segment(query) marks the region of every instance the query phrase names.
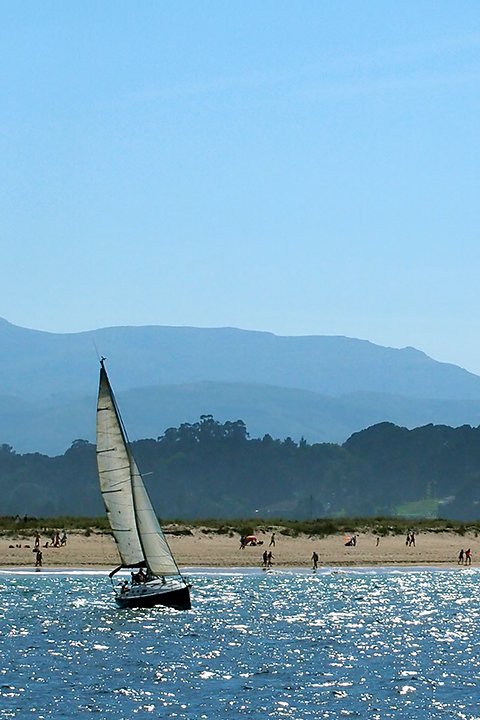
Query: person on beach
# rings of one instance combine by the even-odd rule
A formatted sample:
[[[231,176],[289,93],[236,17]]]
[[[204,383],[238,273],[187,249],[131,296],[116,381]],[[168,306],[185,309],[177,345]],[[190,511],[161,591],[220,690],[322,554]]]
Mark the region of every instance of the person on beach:
[[[407,535],[406,540],[406,546],[411,547],[412,545],[415,546],[415,535],[414,531],[410,531]]]
[[[318,554],[314,551],[312,555],[313,570],[316,570],[318,565],[318,560],[319,558]]]
[[[65,531],[64,529],[62,537],[60,541],[60,546],[65,546],[67,543],[67,536]]]
[[[42,552],[39,547],[38,549],[37,547],[36,554],[36,558],[35,567],[41,567],[42,565],[42,556],[43,558]]]
[[[267,567],[268,561],[268,554],[267,550],[265,550],[262,557],[263,559],[263,567]]]
[[[471,565],[472,560],[470,548],[465,551],[465,565]]]
[[[34,549],[37,550],[39,549],[40,545],[40,534],[37,532],[35,536]]]
[[[272,533],[269,545],[269,547],[271,546],[275,547],[275,533],[276,532]]]
[[[460,551],[458,558],[458,565],[463,564],[464,556],[464,552],[463,547]]]
[[[275,559],[272,552],[270,550],[267,555],[267,565],[268,567],[272,567],[272,560]]]

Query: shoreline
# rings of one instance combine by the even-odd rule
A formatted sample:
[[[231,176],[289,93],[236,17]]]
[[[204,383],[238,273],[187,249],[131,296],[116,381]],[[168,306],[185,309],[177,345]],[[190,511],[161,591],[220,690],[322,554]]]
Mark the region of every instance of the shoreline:
[[[469,532],[462,536],[448,532],[425,532],[417,535],[415,547],[405,545],[405,537],[396,534],[379,538],[371,533],[359,533],[356,546],[348,547],[342,534],[323,537],[301,535],[293,537],[276,532],[275,545],[270,546],[271,534],[256,534],[259,544],[241,549],[239,535],[220,534],[210,529],[187,526],[189,533],[168,534],[167,539],[180,569],[186,572],[190,569],[261,569],[264,550],[273,552],[272,569],[284,570],[299,569],[312,571],[312,552],[318,553],[318,570],[358,568],[394,568],[433,567],[440,569],[451,569],[469,567],[458,563],[459,550],[471,548],[473,568],[480,557],[480,538]],[[77,531],[68,532],[67,544],[62,547],[46,547],[47,537],[41,536],[42,569],[88,570],[109,571],[120,564],[114,540],[109,533]],[[34,533],[28,536],[11,533],[0,536],[0,569],[31,568],[35,565],[34,544]]]
[[[255,566],[249,567],[241,566],[229,567],[210,565],[183,566],[179,568],[182,575],[187,575],[191,573],[196,573],[208,575],[227,575],[231,573],[248,575],[275,574],[284,574],[298,572],[306,575],[325,574],[373,570],[406,571],[436,570],[440,572],[454,570],[480,570],[474,565],[460,565],[454,564],[436,565],[319,565],[315,571],[310,567],[303,565],[279,565],[269,568]],[[63,566],[37,567],[33,565],[5,565],[0,567],[0,574],[13,573],[41,573],[55,575],[71,573],[80,575],[85,574],[101,575],[108,576],[112,569],[111,566],[105,567],[94,566],[70,567]],[[117,574],[130,573],[130,568],[124,568]]]
[[[319,566],[315,572],[310,568],[303,566],[290,567],[284,566],[274,567],[267,573],[263,567],[213,567],[201,566],[180,568],[181,574],[188,579],[190,575],[274,575],[298,574],[318,577],[359,572],[371,572],[401,573],[429,571],[436,572],[473,571],[479,572],[479,567],[472,566],[450,565],[446,566],[432,565],[408,565],[401,566],[395,565],[383,566],[378,565],[374,566]],[[25,575],[96,575],[107,578],[111,568],[87,567],[76,568],[72,567],[44,567],[38,568],[34,566],[6,566],[0,568],[0,575],[18,576]],[[119,571],[118,576],[128,576],[130,570]]]

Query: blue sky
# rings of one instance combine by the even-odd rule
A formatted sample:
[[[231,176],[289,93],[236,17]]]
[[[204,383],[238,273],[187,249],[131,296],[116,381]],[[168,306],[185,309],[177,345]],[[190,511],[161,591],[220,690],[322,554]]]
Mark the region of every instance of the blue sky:
[[[354,0],[335,2],[225,0],[205,2],[90,0],[4,0],[0,7],[1,158],[0,237],[2,245],[0,315],[16,325],[54,332],[74,332],[112,325],[186,325],[206,327],[231,326],[289,335],[320,334],[352,336],[395,347],[414,346],[434,357],[480,373],[479,297],[480,229],[480,6],[473,2]]]

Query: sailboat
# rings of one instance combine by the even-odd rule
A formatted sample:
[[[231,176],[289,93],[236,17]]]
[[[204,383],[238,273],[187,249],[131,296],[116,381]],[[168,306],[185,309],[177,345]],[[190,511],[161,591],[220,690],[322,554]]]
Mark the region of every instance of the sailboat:
[[[100,487],[113,535],[116,542],[121,564],[109,574],[114,586],[116,603],[121,608],[150,607],[160,605],[180,610],[190,610],[190,585],[180,572],[157,518],[132,452],[126,433],[102,358],[101,365],[97,411],[97,463]],[[113,577],[122,569],[131,569],[131,580],[114,585]]]

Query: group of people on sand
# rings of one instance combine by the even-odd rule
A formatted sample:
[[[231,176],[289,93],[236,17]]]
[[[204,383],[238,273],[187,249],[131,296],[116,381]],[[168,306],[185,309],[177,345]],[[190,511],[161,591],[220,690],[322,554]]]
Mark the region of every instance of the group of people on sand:
[[[462,548],[460,551],[458,558],[458,564],[471,565],[472,561],[471,549],[470,548],[466,550]]]
[[[263,545],[263,541],[258,541],[255,535],[245,535],[245,536],[241,536],[240,541],[240,549],[245,549],[246,546],[252,546]]]
[[[263,557],[263,567],[272,567],[274,558],[273,553],[270,551],[265,550],[262,557]]]
[[[54,547],[64,547],[67,543],[67,536],[65,530],[63,530],[63,534],[60,538],[60,531],[54,531],[51,536],[50,541],[47,541],[43,547],[45,548]],[[35,567],[42,567],[43,561],[43,554],[41,548],[41,537],[39,532],[37,531],[35,535],[34,544],[34,550],[33,550],[36,554]]]
[[[67,536],[64,530],[61,538],[60,536],[60,532],[54,531],[51,536],[50,543],[46,543],[45,547],[62,547],[66,545],[67,541]]]
[[[458,558],[458,565],[472,565],[472,553],[470,548],[465,550],[461,548]],[[254,546],[263,544],[263,541],[258,541],[255,536],[242,536],[240,546],[242,550],[248,545]],[[274,557],[271,551],[264,550],[262,557],[262,567],[267,568],[272,567]],[[414,531],[409,531],[406,537],[405,543],[407,547],[416,547],[416,537]],[[314,551],[311,556],[312,568],[314,572],[318,569],[319,555]],[[357,536],[352,536],[345,539],[345,546],[357,546]],[[269,547],[275,547],[275,533],[272,533]],[[380,538],[376,537],[376,545],[378,548]]]
[[[252,535],[242,535],[240,539],[240,549],[245,549],[246,546],[259,546],[263,545],[263,541],[259,541],[256,536]],[[275,539],[276,535],[274,531],[271,536],[269,547],[275,547]]]
[[[67,535],[64,529],[61,537],[59,531],[53,531],[50,537],[50,541],[46,542],[43,547],[48,548],[56,547],[55,548],[66,546],[67,542]],[[41,537],[39,531],[35,535],[34,548],[39,550],[41,542]]]
[[[270,551],[265,550],[263,554],[263,567],[268,568],[272,567],[274,558],[273,553]],[[317,553],[314,551],[311,558],[314,572],[317,569],[319,557]]]
[[[262,565],[265,568],[269,568],[273,566],[273,561],[275,558],[272,552],[265,550],[262,557],[263,561]],[[314,572],[317,569],[319,557],[317,553],[314,551],[311,558]]]

